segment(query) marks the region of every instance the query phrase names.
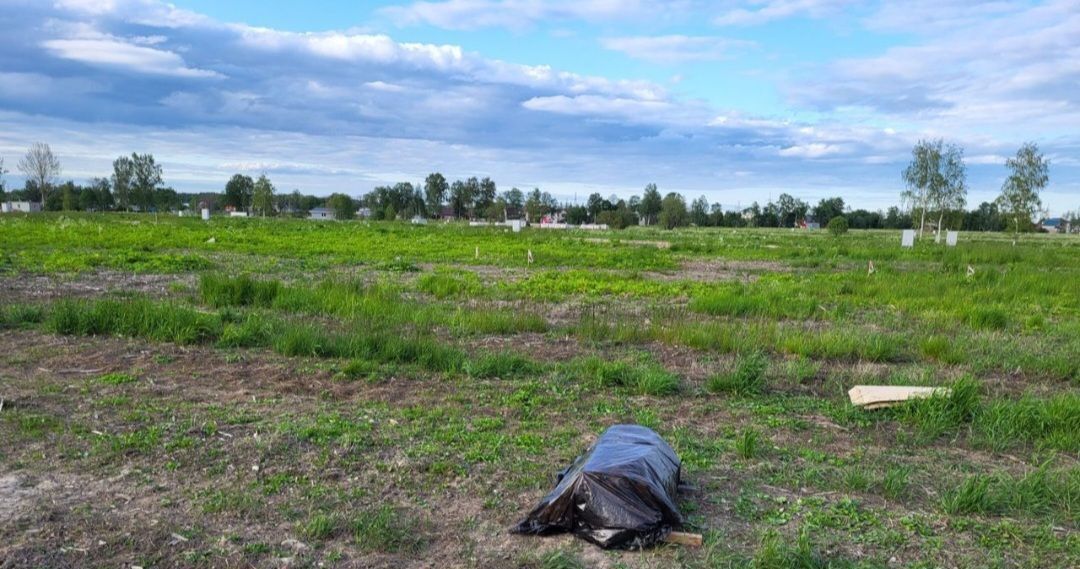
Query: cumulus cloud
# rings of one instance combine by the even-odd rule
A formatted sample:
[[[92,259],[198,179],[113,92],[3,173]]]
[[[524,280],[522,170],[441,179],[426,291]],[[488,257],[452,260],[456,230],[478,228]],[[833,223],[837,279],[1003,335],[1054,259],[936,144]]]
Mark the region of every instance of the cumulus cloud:
[[[714,61],[732,58],[734,52],[754,46],[754,42],[718,37],[690,36],[681,35],[611,37],[601,39],[601,45],[607,49],[624,53],[632,58],[659,63],[680,63],[698,61]]]

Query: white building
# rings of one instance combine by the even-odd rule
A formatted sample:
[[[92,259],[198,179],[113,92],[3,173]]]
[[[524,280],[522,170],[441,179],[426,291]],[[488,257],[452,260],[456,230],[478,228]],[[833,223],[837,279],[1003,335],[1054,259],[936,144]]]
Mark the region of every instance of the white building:
[[[10,213],[15,212],[30,213],[42,211],[42,204],[38,202],[20,201],[10,201],[2,203],[2,209],[0,209],[3,213]]]
[[[315,220],[336,220],[336,215],[332,209],[324,207],[318,207],[310,209],[309,218]]]

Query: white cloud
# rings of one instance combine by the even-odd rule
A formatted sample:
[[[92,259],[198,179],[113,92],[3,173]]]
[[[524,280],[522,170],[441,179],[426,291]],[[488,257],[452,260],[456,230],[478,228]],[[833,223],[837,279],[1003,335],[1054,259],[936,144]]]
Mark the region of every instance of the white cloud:
[[[1002,16],[983,20],[976,26],[960,26],[924,38],[913,44],[894,47],[875,57],[844,59],[812,72],[812,76],[794,78],[786,87],[795,103],[811,105],[821,110],[842,112],[847,109],[904,118],[925,128],[941,130],[947,137],[968,136],[977,131],[990,131],[1013,140],[1066,135],[1080,131],[1080,101],[1076,96],[1076,86],[1080,81],[1080,5],[1075,0],[1060,0],[1015,11],[1004,11]],[[921,4],[927,17],[934,12],[931,6]]]
[[[787,157],[810,158],[813,159],[837,154],[842,150],[839,146],[831,144],[819,143],[808,143],[810,144],[797,145],[783,148],[778,151],[779,156]]]
[[[683,11],[692,4],[691,0],[650,1],[646,0],[447,0],[439,2],[420,1],[404,6],[385,7],[382,12],[401,25],[425,24],[448,29],[471,30],[492,27],[519,29],[533,25],[542,20],[583,20],[597,22],[608,22],[614,20],[657,18],[668,17]]]
[[[741,7],[731,8],[715,17],[713,23],[720,26],[745,26],[763,24],[771,21],[800,16],[822,17],[841,9],[846,5],[852,4],[854,0],[750,0],[746,2],[737,2]]]
[[[222,78],[221,74],[214,71],[187,67],[181,57],[173,52],[132,44],[116,38],[99,38],[97,39],[58,39],[45,41],[42,45],[52,52],[57,57],[94,65],[110,66],[129,69],[137,72],[195,78]]]
[[[670,109],[672,105],[662,101],[619,98],[614,98],[592,95],[582,95],[569,97],[564,95],[543,97],[534,97],[522,103],[523,108],[531,110],[570,115],[582,115],[615,116],[647,121],[653,113]]]
[[[671,35],[661,36],[613,37],[601,39],[601,45],[607,49],[622,52],[633,58],[660,63],[677,63],[697,61],[714,61],[732,58],[732,52],[754,46],[754,42],[718,37]]]

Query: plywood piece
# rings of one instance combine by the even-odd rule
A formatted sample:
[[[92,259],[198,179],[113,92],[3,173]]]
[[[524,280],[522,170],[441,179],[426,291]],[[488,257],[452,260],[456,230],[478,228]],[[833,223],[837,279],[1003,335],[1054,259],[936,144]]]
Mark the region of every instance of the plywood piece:
[[[697,547],[702,546],[703,540],[702,534],[679,532],[672,531],[664,539],[665,542],[688,546]]]
[[[912,386],[878,386],[858,385],[848,391],[851,404],[869,409],[875,409],[890,406],[900,402],[915,398],[923,398],[935,395],[949,395],[949,388]]]
[[[946,246],[953,247],[957,246],[958,238],[958,231],[948,231],[946,235]]]
[[[915,230],[902,230],[902,247],[909,248],[914,247],[915,235]]]

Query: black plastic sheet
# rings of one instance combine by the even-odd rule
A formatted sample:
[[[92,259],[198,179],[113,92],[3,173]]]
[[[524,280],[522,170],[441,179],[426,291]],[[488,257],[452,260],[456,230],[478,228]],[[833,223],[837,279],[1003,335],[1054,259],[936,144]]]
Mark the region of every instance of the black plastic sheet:
[[[638,425],[615,425],[606,430],[586,453],[578,457],[559,477],[557,486],[511,531],[524,534],[546,534],[570,532],[604,548],[637,549],[655,544],[683,522],[675,502],[680,480],[680,460],[672,448],[652,430]]]

